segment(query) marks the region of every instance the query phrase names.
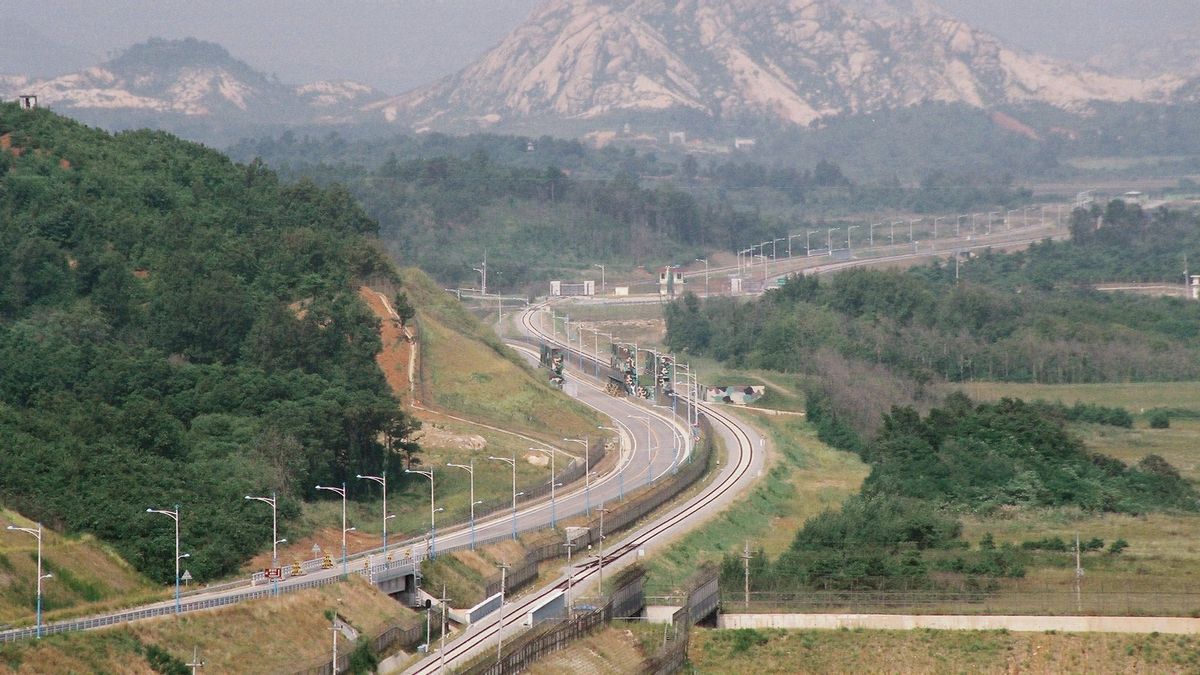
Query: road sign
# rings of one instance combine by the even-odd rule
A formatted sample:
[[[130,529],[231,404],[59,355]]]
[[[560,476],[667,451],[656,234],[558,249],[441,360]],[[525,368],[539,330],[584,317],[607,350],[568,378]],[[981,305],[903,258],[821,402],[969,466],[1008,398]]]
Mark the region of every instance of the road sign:
[[[264,579],[282,579],[282,568],[276,568],[264,568]]]

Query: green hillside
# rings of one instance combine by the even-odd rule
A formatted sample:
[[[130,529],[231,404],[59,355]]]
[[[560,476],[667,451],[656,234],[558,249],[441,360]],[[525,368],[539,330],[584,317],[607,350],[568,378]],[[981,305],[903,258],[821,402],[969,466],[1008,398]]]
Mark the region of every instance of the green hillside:
[[[405,430],[407,423],[373,358],[380,347],[377,321],[356,295],[357,281],[394,275],[372,238],[377,228],[345,191],[304,182],[286,185],[257,163],[238,166],[220,154],[162,133],[144,131],[106,135],[42,110],[27,112],[0,104],[0,325],[0,498],[6,506],[67,532],[90,532],[110,543],[138,569],[164,582],[172,574],[173,532],[170,521],[145,509],[181,507],[182,551],[192,554],[188,566],[199,582],[230,571],[270,540],[270,509],[244,501],[243,495],[278,492],[285,531],[301,500],[317,496],[312,486],[397,466],[379,444],[382,429]]]

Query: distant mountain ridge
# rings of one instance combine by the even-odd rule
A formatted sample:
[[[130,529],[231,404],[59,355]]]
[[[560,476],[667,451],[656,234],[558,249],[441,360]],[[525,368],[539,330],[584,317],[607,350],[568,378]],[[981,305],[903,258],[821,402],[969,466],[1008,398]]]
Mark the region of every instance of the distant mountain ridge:
[[[993,36],[961,22],[924,0],[549,0],[495,48],[462,71],[422,88],[367,107],[388,121],[406,122],[418,127],[489,126],[523,118],[595,119],[623,112],[694,112],[720,119],[765,118],[793,125],[809,125],[828,117],[939,102],[983,108],[1015,104],[1047,104],[1067,110],[1082,110],[1091,102],[1167,102],[1185,81],[1170,75],[1147,80],[1113,76],[1010,48]]]
[[[0,75],[0,92],[7,98],[26,93],[36,94],[41,102],[63,112],[116,111],[198,117],[220,117],[242,121],[273,123],[317,122],[341,114],[339,106],[353,110],[365,102],[383,96],[367,85],[346,81],[319,82],[296,86],[285,84],[256,70],[232,56],[220,45],[190,38],[181,40],[154,39],[133,46],[105,63],[79,72],[46,79]]]

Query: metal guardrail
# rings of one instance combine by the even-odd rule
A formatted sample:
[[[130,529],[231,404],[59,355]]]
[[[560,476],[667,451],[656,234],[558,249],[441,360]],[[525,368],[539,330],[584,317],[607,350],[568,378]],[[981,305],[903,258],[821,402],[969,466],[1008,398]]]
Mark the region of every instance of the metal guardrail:
[[[44,625],[41,630],[43,635],[49,635],[93,629],[138,620],[177,613],[174,604],[168,604],[163,606],[134,610],[93,618],[59,622]],[[244,593],[202,600],[181,603],[179,613],[191,612],[214,608],[247,600],[268,597],[276,594],[274,589],[264,588]],[[277,589],[282,594],[331,584],[338,581],[338,577],[334,576],[289,585]],[[10,642],[37,637],[37,627],[30,627],[0,632],[0,642]]]

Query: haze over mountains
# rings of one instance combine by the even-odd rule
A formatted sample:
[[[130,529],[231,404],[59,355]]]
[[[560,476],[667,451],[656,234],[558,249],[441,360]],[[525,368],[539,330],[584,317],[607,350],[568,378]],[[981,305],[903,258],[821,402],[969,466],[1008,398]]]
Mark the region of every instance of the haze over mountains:
[[[546,4],[496,48],[465,70],[427,87],[397,97],[377,107],[388,120],[411,119],[418,125],[444,126],[463,121],[492,124],[515,118],[596,118],[619,111],[690,110],[718,118],[763,117],[801,126],[841,113],[860,113],[932,102],[960,103],[975,107],[1041,102],[1065,109],[1078,109],[1092,101],[1167,101],[1183,80],[1169,75],[1149,80],[1115,77],[1010,49],[996,38],[956,20],[925,0],[683,0],[669,5],[658,0],[558,0]]]
[[[83,71],[46,79],[0,75],[0,89],[7,98],[26,93],[38,94],[40,102],[90,122],[121,127],[123,119],[142,121],[155,119],[166,122],[173,118],[213,118],[228,123],[272,124],[340,121],[335,112],[346,107],[353,108],[383,95],[365,85],[348,81],[325,81],[293,86],[271,78],[232,56],[221,45],[195,40],[153,40],[133,46],[113,59]]]
[[[952,17],[927,0],[583,0],[549,0],[490,52],[459,72],[415,90],[390,97],[358,82],[326,81],[292,86],[262,74],[216,45],[194,40],[155,40],[132,47],[118,57],[78,73],[40,80],[20,75],[0,75],[0,94],[37,93],[42,102],[89,122],[118,127],[146,124],[170,126],[204,121],[235,126],[338,123],[389,124],[402,129],[468,131],[561,122],[598,128],[635,115],[686,130],[698,120],[737,125],[809,126],[834,117],[942,102],[983,109],[1042,104],[1072,112],[1086,112],[1093,102],[1171,103],[1192,100],[1199,89],[1184,62],[1165,60],[1186,73],[1149,75],[1150,68],[1129,69],[1142,77],[1114,75],[1010,48],[997,38]]]

